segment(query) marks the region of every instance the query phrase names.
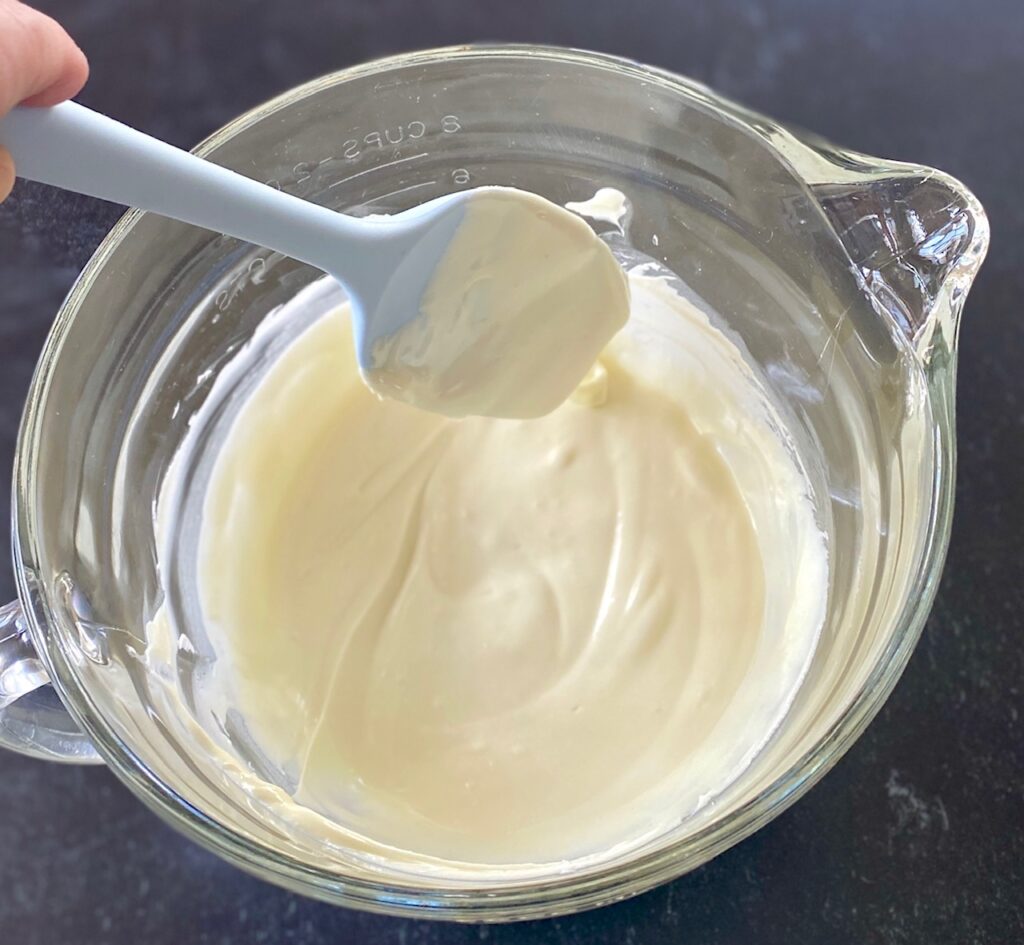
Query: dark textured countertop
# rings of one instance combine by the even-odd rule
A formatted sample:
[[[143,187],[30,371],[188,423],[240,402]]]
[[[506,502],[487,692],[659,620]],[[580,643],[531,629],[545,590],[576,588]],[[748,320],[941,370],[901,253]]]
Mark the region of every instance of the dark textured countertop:
[[[685,73],[767,113],[868,153],[936,165],[967,182],[991,213],[992,249],[964,314],[960,370],[958,503],[949,558],[935,609],[904,678],[864,737],[812,793],[759,833],[694,873],[628,902],[575,917],[515,926],[457,926],[374,917],[305,900],[245,876],[166,828],[103,768],[75,769],[0,754],[0,944],[5,945],[337,943],[615,943],[785,943],[1018,943],[1024,940],[1024,641],[1024,318],[1024,7],[1019,0],[860,0],[724,0],[708,5],[674,0],[527,0],[502,5],[475,0],[63,0],[42,5],[65,22],[91,58],[94,74],[82,101],[179,145],[190,145],[234,115],[310,77],[393,51],[483,39],[549,42],[615,52]],[[21,185],[0,215],[0,495],[6,496],[19,412],[37,353],[65,290],[117,215],[114,207]],[[8,567],[0,568],[0,595],[14,594]]]

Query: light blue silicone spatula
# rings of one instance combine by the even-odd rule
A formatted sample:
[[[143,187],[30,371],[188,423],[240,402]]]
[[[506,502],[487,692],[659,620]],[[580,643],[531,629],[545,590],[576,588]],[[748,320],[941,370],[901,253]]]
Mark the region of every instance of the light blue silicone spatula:
[[[474,193],[470,191],[445,196],[383,220],[366,220],[350,217],[288,194],[200,158],[75,103],[68,102],[49,108],[17,108],[0,121],[0,142],[13,155],[17,176],[149,211],[264,246],[324,270],[343,284],[361,314],[356,332],[361,364],[377,337],[394,332],[416,314],[424,285],[452,238]],[[403,265],[402,293],[394,293],[391,279],[400,261],[415,261],[418,266]],[[383,307],[378,303],[389,286],[389,304]]]
[[[357,357],[364,374],[372,368],[374,345],[381,339],[393,336],[419,315],[424,294],[474,200],[498,188],[478,188],[440,197],[390,217],[354,218],[288,194],[169,145],[75,103],[68,102],[49,108],[16,108],[0,121],[0,143],[13,154],[17,176],[146,210],[255,243],[307,263],[329,273],[343,285],[352,302]],[[548,283],[574,276],[558,272],[558,258],[540,259],[519,255],[523,281],[536,276],[537,266],[549,267]],[[509,363],[501,366],[511,376],[535,377],[546,365]],[[533,209],[541,197],[501,187],[503,199],[528,201]],[[601,336],[579,342],[594,349],[587,365],[625,318]],[[509,351],[509,358],[538,359],[527,347]],[[543,200],[543,213],[572,216],[562,208]],[[555,360],[562,354],[553,350],[548,357]],[[419,364],[418,369],[431,370],[431,364]]]

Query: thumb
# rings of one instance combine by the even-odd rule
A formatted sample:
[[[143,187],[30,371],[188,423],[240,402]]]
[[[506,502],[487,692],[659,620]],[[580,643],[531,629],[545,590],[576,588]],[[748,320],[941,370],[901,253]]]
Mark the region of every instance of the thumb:
[[[49,17],[15,0],[0,0],[0,116],[18,104],[52,105],[71,97],[79,91],[88,77],[88,66],[85,56],[60,25]]]

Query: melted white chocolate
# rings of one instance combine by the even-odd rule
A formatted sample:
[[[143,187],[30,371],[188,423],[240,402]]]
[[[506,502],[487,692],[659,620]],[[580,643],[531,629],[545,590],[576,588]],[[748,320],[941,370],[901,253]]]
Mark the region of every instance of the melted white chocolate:
[[[314,810],[364,848],[414,869],[418,862],[507,865],[567,860],[641,842],[681,822],[739,776],[782,719],[807,668],[824,612],[828,564],[804,480],[758,387],[733,345],[663,279],[633,274],[631,319],[567,403],[536,420],[451,419],[373,397],[359,381],[345,311],[314,323],[275,363],[239,412],[217,458],[207,494],[200,543],[201,602],[217,664],[209,684],[244,720],[250,736],[292,786],[269,795],[278,820],[307,823]]]
[[[467,205],[466,214],[426,289],[418,316],[397,332],[377,340],[365,381],[377,394],[452,417],[477,416],[531,419],[551,412],[569,396],[614,334],[624,326],[630,310],[626,278],[608,247],[580,217],[536,195],[510,188],[479,188]]]

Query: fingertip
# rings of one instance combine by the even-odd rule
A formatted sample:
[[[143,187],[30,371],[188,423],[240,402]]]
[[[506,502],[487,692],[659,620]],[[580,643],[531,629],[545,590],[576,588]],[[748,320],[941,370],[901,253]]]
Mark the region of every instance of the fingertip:
[[[0,147],[0,202],[3,202],[9,195],[13,187],[15,180],[15,172],[13,159],[8,151]]]
[[[89,76],[89,65],[86,56],[74,42],[67,37],[68,41],[58,76],[54,82],[41,92],[25,100],[22,104],[33,106],[50,106],[64,101],[78,94],[84,86]]]
[[[70,98],[79,93],[89,79],[90,69],[87,58],[79,46],[72,41],[67,53],[67,59],[65,63],[65,75],[67,83],[67,97]]]
[[[53,105],[78,93],[88,77],[88,64],[83,53],[59,23],[48,16],[23,4],[0,1],[0,115],[20,103],[35,105]]]

